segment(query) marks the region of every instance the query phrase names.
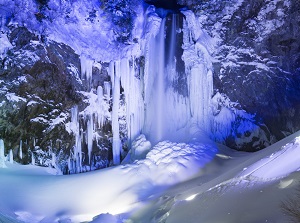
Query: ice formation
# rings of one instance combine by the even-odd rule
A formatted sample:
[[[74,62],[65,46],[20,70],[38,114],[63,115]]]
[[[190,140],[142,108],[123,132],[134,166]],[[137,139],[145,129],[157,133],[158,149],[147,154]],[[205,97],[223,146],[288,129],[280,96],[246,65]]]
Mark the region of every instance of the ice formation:
[[[20,140],[19,153],[19,158],[22,159],[23,158],[23,154],[22,145],[23,144],[22,140]]]
[[[10,149],[9,154],[9,162],[12,163],[13,163],[13,153],[12,149]]]
[[[31,152],[31,164],[34,165],[36,164],[35,158],[33,152]]]
[[[176,38],[179,38],[180,29],[179,22],[179,15],[173,14],[170,19],[172,21],[169,33],[165,33],[166,28],[165,23],[166,18],[162,19],[159,31],[156,36],[150,37],[148,49],[146,56],[145,79],[145,123],[144,130],[147,137],[154,143],[158,142],[165,139],[174,140],[178,140],[179,136],[187,134],[190,124],[195,123],[205,132],[209,135],[211,122],[210,111],[210,102],[212,94],[212,62],[208,50],[202,45],[206,40],[198,38],[196,45],[192,36],[196,35],[193,27],[188,26],[189,21],[184,20],[182,29],[183,41],[182,45],[183,51],[182,56],[185,68],[185,77],[180,79],[180,72],[176,69],[179,58],[175,56],[177,43]],[[188,93],[184,93],[185,88],[184,84],[186,84]],[[181,85],[176,85],[177,80],[181,81]],[[166,39],[166,34],[169,41]],[[187,20],[191,18],[186,17]]]
[[[86,56],[85,55],[81,55],[80,59],[81,63],[81,79],[85,79],[87,81],[88,87],[89,88],[90,88],[92,77],[92,69],[94,61]]]
[[[198,27],[194,26],[195,18],[191,12],[185,12],[185,16],[178,14],[168,15],[164,18],[160,18],[150,7],[145,16],[147,20],[143,39],[140,43],[140,52],[124,55],[110,62],[108,70],[110,82],[106,81],[95,89],[91,86],[94,61],[86,56],[81,54],[81,78],[87,82],[87,92],[83,93],[88,96],[89,107],[79,113],[77,107],[73,108],[71,112],[72,119],[69,126],[75,137],[74,153],[69,162],[69,168],[78,172],[82,172],[82,141],[87,144],[89,165],[91,163],[93,146],[93,142],[97,140],[97,132],[107,120],[111,120],[112,134],[113,165],[120,165],[123,141],[121,143],[121,113],[125,110],[126,143],[130,149],[134,140],[142,133],[154,145],[160,141],[167,140],[179,142],[187,141],[191,138],[190,133],[190,127],[196,125],[205,135],[210,135],[212,128],[211,101],[213,91],[212,74],[212,61],[210,55],[212,44],[209,36]],[[86,129],[80,129],[78,114],[83,113]],[[112,97],[112,108],[109,112],[109,101]],[[145,62],[140,62],[143,57]]]
[[[112,123],[113,143],[113,147],[112,145],[113,151],[113,164],[118,165],[116,164],[120,164],[121,144],[121,142],[119,134],[119,115],[120,95],[120,84],[121,66],[120,61],[115,61],[117,62],[112,62],[110,65],[110,74],[112,82],[113,97],[112,118]]]
[[[4,142],[1,138],[0,140],[0,168],[4,168],[6,167],[5,162],[4,147]]]
[[[124,92],[126,103],[126,118],[128,127],[127,132],[128,130],[128,143],[130,146],[132,142],[141,132],[143,127],[144,121],[144,103],[142,95],[143,93],[143,86],[141,81],[137,77],[138,71],[135,70],[135,63],[134,58],[129,59],[125,58],[121,60],[121,82]]]

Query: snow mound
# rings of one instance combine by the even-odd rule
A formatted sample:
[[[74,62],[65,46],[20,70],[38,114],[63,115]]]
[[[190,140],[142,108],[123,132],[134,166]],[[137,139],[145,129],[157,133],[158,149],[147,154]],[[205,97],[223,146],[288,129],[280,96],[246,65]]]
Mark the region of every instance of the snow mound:
[[[94,222],[117,222],[119,218],[111,215],[117,215],[123,213],[127,213],[134,209],[154,194],[160,194],[168,187],[176,183],[189,179],[199,171],[201,167],[212,160],[217,151],[217,149],[213,143],[176,143],[165,141],[158,144],[149,152],[144,160],[135,161],[134,163],[81,174],[57,176],[47,174],[39,175],[29,169],[25,171],[22,166],[8,163],[8,168],[0,169],[0,191],[5,191],[5,193],[0,193],[0,213],[15,217],[19,220],[25,222],[78,222],[91,221],[95,215],[99,217],[94,218]]]
[[[125,164],[132,163],[137,160],[145,159],[148,152],[150,151],[151,147],[151,143],[146,139],[145,135],[142,134],[136,138],[132,143],[132,147],[131,149],[124,160],[123,159],[122,164]]]
[[[125,166],[124,169],[130,169],[130,171],[139,172],[139,174],[143,174],[148,175],[151,181],[157,185],[168,185],[180,182],[187,179],[191,177],[199,171],[199,169],[212,160],[217,152],[217,148],[212,144],[204,144],[199,142],[189,143],[191,144],[183,143],[176,143],[168,141],[163,141],[154,146],[152,150],[147,154],[146,159],[137,161],[132,165]]]
[[[300,149],[300,137],[297,137],[291,142],[282,147],[280,150],[263,159],[262,159],[255,163],[250,166],[243,171],[240,176],[243,177],[252,177],[259,178],[265,180],[275,179],[284,177],[291,173],[300,169],[300,155],[299,157]]]

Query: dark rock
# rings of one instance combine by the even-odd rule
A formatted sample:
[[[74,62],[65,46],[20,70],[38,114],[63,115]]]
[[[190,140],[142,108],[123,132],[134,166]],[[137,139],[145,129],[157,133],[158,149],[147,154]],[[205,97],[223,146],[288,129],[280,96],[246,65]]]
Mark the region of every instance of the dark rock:
[[[13,29],[9,37],[10,41],[14,43],[14,47],[3,60],[0,74],[3,81],[0,85],[1,89],[0,96],[2,103],[1,107],[0,128],[0,138],[3,138],[7,149],[11,147],[14,151],[18,150],[20,140],[23,140],[23,148],[24,156],[21,161],[17,156],[16,160],[22,163],[30,163],[32,154],[38,157],[37,151],[51,151],[58,154],[62,149],[66,155],[73,145],[73,136],[68,133],[65,128],[65,124],[69,118],[69,110],[82,99],[78,92],[83,88],[78,80],[78,75],[74,70],[80,71],[80,65],[79,56],[68,46],[51,41],[46,45],[38,41],[36,37],[24,27]],[[46,165],[42,158],[44,156],[40,155],[39,165]]]
[[[219,49],[215,52],[215,56],[220,61],[214,63],[214,88],[227,95],[231,100],[240,104],[242,109],[252,114],[256,114],[257,124],[265,124],[265,134],[271,134],[268,139],[270,144],[273,140],[279,140],[288,135],[300,129],[300,123],[298,117],[300,114],[300,88],[298,87],[300,83],[299,69],[300,53],[300,41],[299,36],[300,22],[300,3],[296,0],[292,0],[291,5],[280,2],[275,3],[258,0],[253,1],[245,1],[230,14],[226,14],[226,7],[233,9],[231,2],[210,1],[206,1],[193,8],[195,12],[206,16],[207,20],[203,21],[203,26],[209,34],[213,36],[218,33],[221,39]],[[229,138],[225,142],[234,148],[238,148],[237,139]],[[257,139],[253,139],[248,146],[239,149],[249,150],[255,143]],[[272,4],[273,10],[267,10],[270,5]],[[213,26],[217,23],[221,23],[223,26]],[[196,3],[189,1],[191,6]]]

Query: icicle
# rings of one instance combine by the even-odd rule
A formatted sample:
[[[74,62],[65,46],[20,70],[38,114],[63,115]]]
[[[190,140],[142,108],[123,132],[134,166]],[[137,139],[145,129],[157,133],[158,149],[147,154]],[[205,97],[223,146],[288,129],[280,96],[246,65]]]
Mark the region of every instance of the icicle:
[[[19,158],[22,159],[23,157],[22,144],[22,140],[20,140],[19,153]]]
[[[4,142],[1,138],[0,141],[0,168],[6,168],[5,161],[4,150],[5,150],[4,146]]]
[[[73,158],[76,164],[75,172],[80,173],[82,169],[82,151],[81,138],[79,125],[78,114],[78,106],[74,106],[71,110],[71,121],[70,128],[73,133],[75,136],[75,144],[73,150]]]
[[[35,158],[33,152],[31,152],[31,164],[34,165],[35,165]]]
[[[71,163],[71,159],[69,156],[68,161],[68,174],[71,174],[73,172],[73,168]]]
[[[89,120],[87,122],[87,142],[89,161],[89,165],[91,162],[91,155],[92,151],[93,139],[93,117],[91,116]]]
[[[56,168],[56,157],[55,153],[52,152],[52,156],[51,163],[52,167]]]
[[[111,61],[110,68],[110,72],[114,72],[109,75],[114,78],[111,79],[114,80],[113,85],[113,97],[112,118],[112,122],[113,142],[113,164],[116,165],[120,164],[121,143],[119,133],[119,113],[120,93],[120,71],[121,73],[120,66],[120,61],[116,61],[115,64],[115,68],[112,67],[114,67],[112,62]]]
[[[12,165],[13,163],[13,153],[12,149],[10,149],[9,156],[9,160]]]
[[[98,128],[101,128],[103,126],[105,118],[105,113],[104,113],[105,111],[103,105],[104,105],[103,96],[103,88],[100,86],[98,86],[97,91],[98,108],[97,114],[98,122]]]
[[[81,68],[81,78],[84,79],[84,77],[87,81],[88,85],[88,87],[90,87],[92,78],[92,70],[94,61],[88,58],[84,55],[82,55],[80,56]]]
[[[110,97],[110,94],[111,86],[109,82],[104,82],[104,93],[107,99],[108,101]]]

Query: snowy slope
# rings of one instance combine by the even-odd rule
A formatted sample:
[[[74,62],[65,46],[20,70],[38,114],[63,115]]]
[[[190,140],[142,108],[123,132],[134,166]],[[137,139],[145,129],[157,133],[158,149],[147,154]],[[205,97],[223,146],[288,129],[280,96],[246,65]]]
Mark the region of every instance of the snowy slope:
[[[135,222],[204,222],[208,223],[223,222],[287,222],[287,217],[283,215],[280,205],[282,201],[287,199],[287,195],[292,195],[300,180],[300,173],[295,171],[300,169],[300,157],[295,154],[300,153],[299,139],[300,131],[261,151],[254,153],[244,153],[233,151],[221,145],[219,151],[214,160],[199,172],[198,176],[191,180],[184,182],[173,187],[154,199],[146,206],[133,214],[131,218]]]
[[[8,169],[0,169],[0,191],[5,191],[5,193],[0,193],[0,212],[9,215],[14,216],[19,220],[27,222],[57,222],[66,219],[70,219],[74,222],[78,222],[90,220],[95,216],[102,213],[120,214],[125,213],[138,206],[140,201],[145,199],[154,193],[158,193],[170,185],[186,180],[196,174],[200,168],[211,160],[217,151],[216,147],[212,144],[193,143],[187,144],[182,143],[178,144],[165,141],[158,144],[147,155],[146,159],[131,164],[83,174],[64,176],[55,176],[47,174],[40,174],[44,169],[36,167],[14,165],[7,163]]]
[[[297,183],[296,179],[300,177],[299,173],[290,174],[300,168],[300,157],[295,154],[300,152],[300,131],[294,134],[262,151],[252,154],[237,152],[221,146],[218,152],[213,143],[204,143],[195,142],[188,144],[181,143],[177,144],[167,141],[157,144],[147,155],[146,159],[122,166],[81,174],[65,176],[55,176],[46,172],[50,169],[31,166],[22,166],[7,163],[8,168],[0,170],[0,218],[4,221],[11,218],[26,222],[71,222],[90,221],[93,217],[98,215],[93,222],[122,222],[122,220],[129,219],[133,222],[180,222],[184,219],[190,219],[185,222],[199,222],[200,212],[204,222],[217,222],[230,207],[231,212],[223,222],[237,222],[237,212],[239,205],[232,205],[233,198],[244,205],[242,211],[256,202],[250,198],[259,193],[261,204],[268,205],[276,200],[268,209],[266,214],[270,214],[275,206]],[[213,214],[215,206],[221,210],[219,215]],[[247,222],[252,222],[249,214]],[[206,206],[213,208],[207,210]],[[266,189],[266,193],[260,192]],[[262,212],[258,216],[263,217]],[[168,189],[172,185],[177,185]]]

